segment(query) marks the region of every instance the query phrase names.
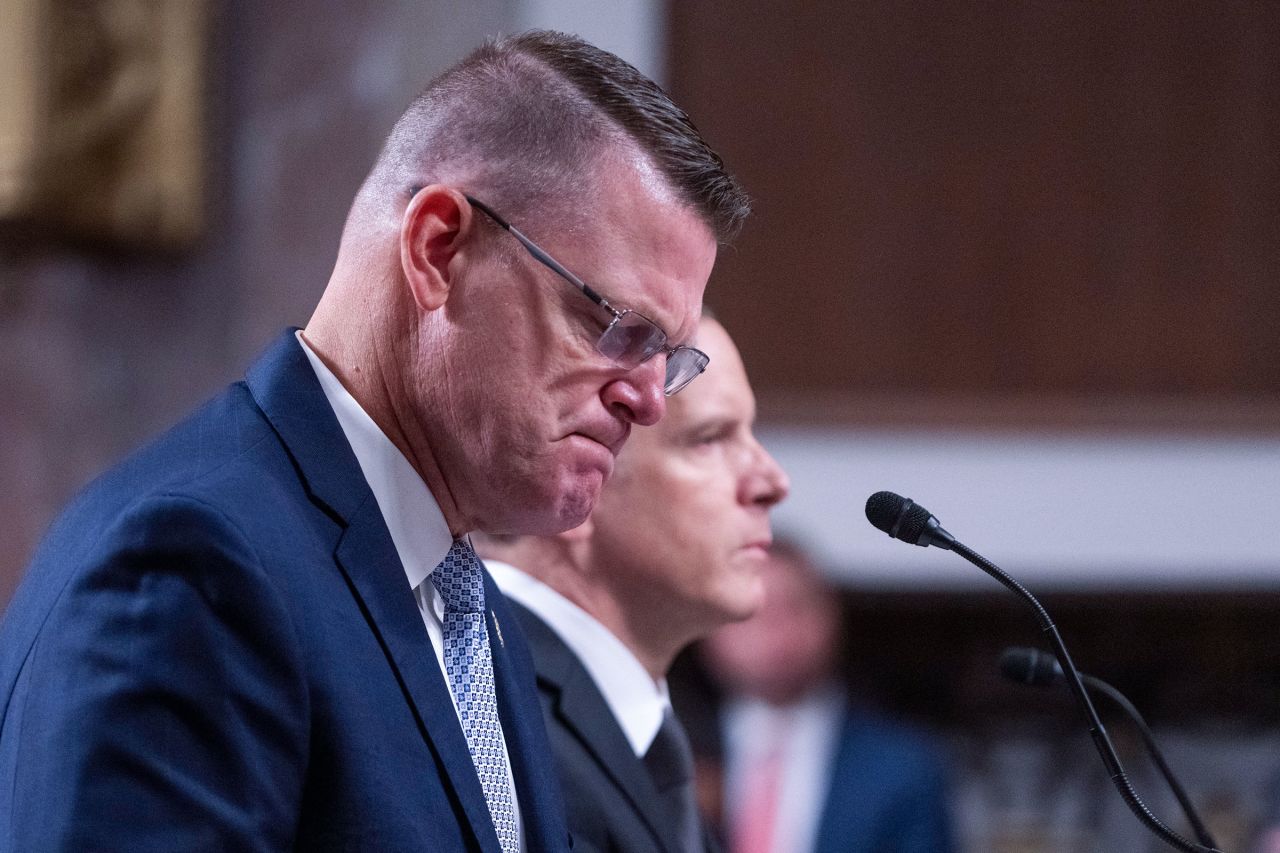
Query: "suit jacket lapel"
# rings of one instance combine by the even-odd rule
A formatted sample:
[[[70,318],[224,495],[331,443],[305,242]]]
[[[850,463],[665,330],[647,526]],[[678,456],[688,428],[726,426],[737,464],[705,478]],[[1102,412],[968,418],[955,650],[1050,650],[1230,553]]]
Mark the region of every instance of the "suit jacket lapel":
[[[516,613],[533,651],[539,686],[551,693],[553,710],[558,720],[577,736],[586,747],[605,775],[609,777],[643,820],[663,848],[674,852],[679,849],[679,841],[669,834],[671,822],[660,808],[659,795],[643,763],[636,755],[595,682],[576,656],[545,622],[516,602],[508,602]]]
[[[335,558],[379,639],[417,717],[423,736],[437,756],[483,849],[500,851],[492,820],[453,705],[397,553],[378,506],[306,356],[290,330],[247,375],[247,383],[256,400],[292,456],[311,497],[343,528],[335,549]]]
[[[458,717],[397,553],[375,499],[371,498],[353,515],[334,555],[366,610],[372,626],[377,633],[417,715],[422,732],[439,759],[483,848],[498,851],[500,847],[487,804]]]

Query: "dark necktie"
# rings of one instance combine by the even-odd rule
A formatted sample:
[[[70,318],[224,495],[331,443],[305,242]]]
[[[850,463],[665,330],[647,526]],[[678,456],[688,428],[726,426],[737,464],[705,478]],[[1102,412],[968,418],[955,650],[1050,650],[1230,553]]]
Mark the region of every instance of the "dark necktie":
[[[464,734],[504,853],[519,853],[519,844],[501,729],[498,716],[491,651],[486,628],[483,579],[479,561],[468,542],[460,539],[454,542],[445,558],[430,575],[444,602],[443,650],[446,672],[455,697]]]
[[[682,726],[669,707],[665,712],[662,724],[643,760],[649,772],[668,815],[676,828],[682,851],[694,853],[703,849],[701,827],[695,796],[693,756],[688,739]]]

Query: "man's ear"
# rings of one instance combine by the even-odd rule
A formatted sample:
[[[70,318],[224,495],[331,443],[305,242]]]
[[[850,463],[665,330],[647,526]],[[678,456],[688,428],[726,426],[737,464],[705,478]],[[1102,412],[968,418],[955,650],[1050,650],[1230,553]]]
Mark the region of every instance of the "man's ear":
[[[593,518],[589,515],[585,521],[576,527],[570,529],[556,534],[556,538],[562,542],[568,544],[575,544],[584,542],[590,539],[594,531]]]
[[[403,271],[410,290],[420,310],[433,311],[444,306],[458,270],[453,262],[460,247],[473,228],[473,211],[461,193],[452,188],[434,183],[418,191],[409,202],[402,219],[400,234],[400,254]]]

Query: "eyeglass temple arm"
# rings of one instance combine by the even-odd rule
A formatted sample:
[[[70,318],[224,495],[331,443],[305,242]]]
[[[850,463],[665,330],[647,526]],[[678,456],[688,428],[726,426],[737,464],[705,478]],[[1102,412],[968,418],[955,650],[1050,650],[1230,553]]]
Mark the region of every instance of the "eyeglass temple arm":
[[[514,236],[530,253],[534,258],[580,289],[590,300],[613,313],[617,313],[607,301],[592,288],[560,264],[534,242],[500,216],[491,208],[469,195],[464,195],[468,202],[491,218],[494,222]]]

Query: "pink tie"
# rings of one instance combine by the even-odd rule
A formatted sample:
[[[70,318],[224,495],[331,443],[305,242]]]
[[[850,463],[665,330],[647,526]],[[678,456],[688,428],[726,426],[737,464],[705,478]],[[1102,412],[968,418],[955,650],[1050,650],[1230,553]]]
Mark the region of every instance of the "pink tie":
[[[786,721],[777,719],[770,728],[770,738],[766,747],[749,769],[744,786],[744,795],[735,822],[732,840],[732,853],[771,853],[777,815],[786,731]]]

